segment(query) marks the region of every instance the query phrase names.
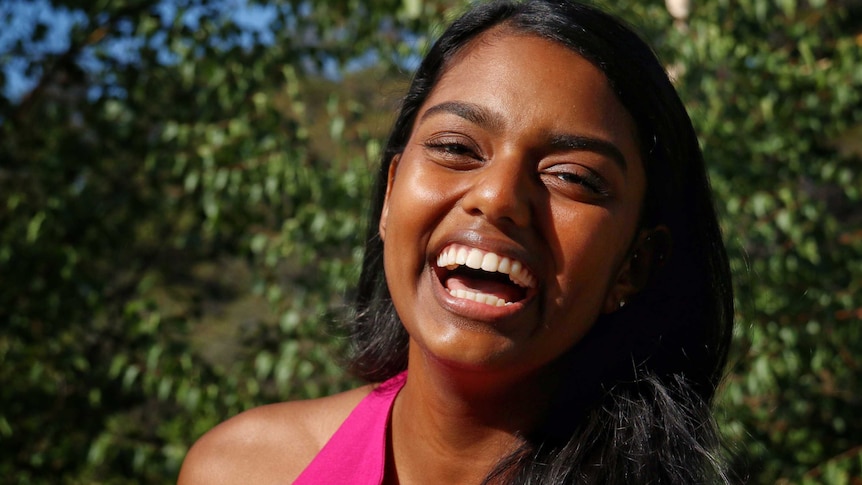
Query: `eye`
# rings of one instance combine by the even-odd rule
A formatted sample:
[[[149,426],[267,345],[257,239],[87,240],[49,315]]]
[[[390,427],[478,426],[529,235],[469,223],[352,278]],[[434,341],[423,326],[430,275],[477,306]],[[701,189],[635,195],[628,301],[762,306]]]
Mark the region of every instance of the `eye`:
[[[596,172],[584,166],[572,163],[560,164],[549,167],[542,172],[541,175],[546,184],[573,196],[577,196],[585,193],[590,196],[599,197],[606,197],[610,196],[610,188],[608,182]]]
[[[425,144],[426,148],[444,153],[444,154],[452,156],[471,156],[472,154],[470,147],[458,142],[447,142],[434,140],[436,141],[431,141]]]
[[[469,138],[462,136],[451,136],[450,135],[433,137],[425,141],[423,145],[429,157],[442,164],[451,166],[482,161],[483,159],[476,144]]]

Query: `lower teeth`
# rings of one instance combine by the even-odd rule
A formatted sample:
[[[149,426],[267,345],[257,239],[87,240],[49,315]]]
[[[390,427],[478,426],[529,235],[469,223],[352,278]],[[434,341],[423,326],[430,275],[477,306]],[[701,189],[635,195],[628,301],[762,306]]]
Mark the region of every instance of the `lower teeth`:
[[[511,302],[507,302],[504,300],[493,295],[473,292],[461,289],[454,290],[449,290],[449,293],[457,298],[470,300],[492,306],[500,306],[511,305]]]

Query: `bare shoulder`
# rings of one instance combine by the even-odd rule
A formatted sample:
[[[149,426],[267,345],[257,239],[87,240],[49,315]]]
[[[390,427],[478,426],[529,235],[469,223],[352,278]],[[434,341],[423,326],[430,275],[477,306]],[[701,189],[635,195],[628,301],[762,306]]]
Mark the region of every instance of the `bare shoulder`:
[[[258,407],[242,413],[217,426],[200,438],[191,449],[185,459],[179,476],[178,485],[279,484],[291,483],[312,460],[354,408],[371,390],[372,386],[364,386],[353,390],[320,399],[280,403]]]

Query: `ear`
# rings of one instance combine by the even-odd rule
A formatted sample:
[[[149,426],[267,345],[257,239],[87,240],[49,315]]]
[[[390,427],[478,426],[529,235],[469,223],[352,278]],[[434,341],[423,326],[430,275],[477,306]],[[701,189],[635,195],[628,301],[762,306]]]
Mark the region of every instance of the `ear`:
[[[608,292],[602,309],[603,313],[611,313],[621,308],[635,295],[645,287],[656,270],[665,264],[670,256],[672,241],[670,230],[663,224],[654,228],[641,230],[632,249],[627,256],[618,273],[615,282]]]
[[[387,184],[384,202],[381,213],[378,229],[381,240],[385,241],[386,226],[388,217],[390,196],[394,181],[397,167],[400,160],[400,154],[396,154],[391,161],[388,169]]]

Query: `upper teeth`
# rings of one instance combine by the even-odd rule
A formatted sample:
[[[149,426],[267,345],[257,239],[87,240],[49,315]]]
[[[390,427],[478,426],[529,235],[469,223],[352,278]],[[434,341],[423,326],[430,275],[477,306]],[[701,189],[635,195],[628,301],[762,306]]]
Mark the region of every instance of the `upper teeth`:
[[[450,245],[441,252],[437,259],[437,265],[452,270],[463,264],[472,269],[480,269],[487,272],[498,272],[509,275],[510,280],[521,287],[530,288],[535,287],[536,279],[523,265],[520,261],[514,260],[494,253],[459,245]]]

